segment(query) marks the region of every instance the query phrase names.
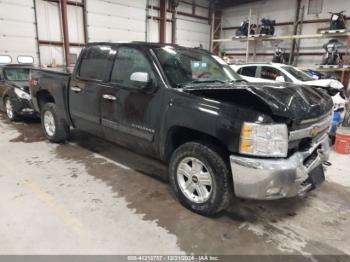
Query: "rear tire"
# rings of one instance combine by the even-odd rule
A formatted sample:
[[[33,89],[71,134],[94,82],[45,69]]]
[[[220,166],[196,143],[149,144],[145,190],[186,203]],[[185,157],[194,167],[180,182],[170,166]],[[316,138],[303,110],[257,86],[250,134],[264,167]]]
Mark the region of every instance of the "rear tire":
[[[56,105],[53,103],[47,103],[42,107],[41,114],[41,122],[43,131],[45,135],[50,142],[57,143],[62,143],[66,141],[69,137],[70,133],[69,130],[69,126],[61,119],[59,117],[57,113]]]
[[[19,116],[17,112],[16,113],[13,107],[13,104],[10,98],[8,97],[6,97],[4,101],[5,112],[7,117],[10,121],[17,121],[19,120]]]
[[[178,199],[184,206],[192,211],[205,216],[211,216],[216,214],[223,210],[228,206],[233,195],[233,190],[231,174],[227,165],[223,158],[214,147],[209,147],[203,144],[195,142],[189,142],[179,147],[172,155],[169,166],[169,176],[172,187]]]

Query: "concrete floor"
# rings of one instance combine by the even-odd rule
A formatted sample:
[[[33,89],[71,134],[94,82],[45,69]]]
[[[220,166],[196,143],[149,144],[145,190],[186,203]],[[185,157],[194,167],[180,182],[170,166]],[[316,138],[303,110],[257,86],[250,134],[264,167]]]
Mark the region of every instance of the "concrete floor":
[[[333,165],[328,169],[326,182],[316,191],[311,192],[307,197],[267,202],[236,200],[226,212],[214,218],[205,218],[190,212],[178,203],[166,181],[166,167],[157,162],[78,131],[74,131],[70,144],[60,145],[50,144],[43,137],[38,122],[28,120],[22,123],[10,123],[0,114],[0,254],[204,254],[301,254],[305,255],[330,254],[350,254],[350,156],[343,156],[332,152],[331,161]]]

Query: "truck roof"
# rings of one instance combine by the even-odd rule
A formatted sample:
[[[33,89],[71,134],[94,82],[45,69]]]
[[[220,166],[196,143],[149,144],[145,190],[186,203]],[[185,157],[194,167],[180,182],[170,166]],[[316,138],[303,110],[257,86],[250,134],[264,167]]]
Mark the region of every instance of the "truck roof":
[[[0,68],[17,68],[22,69],[20,68],[29,69],[34,68],[36,67],[32,64],[0,64]]]
[[[138,45],[154,47],[172,46],[177,46],[179,45],[171,44],[164,44],[152,42],[133,41],[132,41],[121,41],[117,42],[92,42],[87,44],[87,46],[98,45],[118,45],[123,44]]]
[[[164,43],[147,42],[139,41],[122,41],[118,42],[92,42],[87,44],[87,46],[102,45],[107,45],[111,46],[114,45],[118,45],[125,44],[137,46],[142,46],[150,48],[159,48],[167,46],[171,46],[180,48],[184,48],[200,50],[206,52],[210,52],[207,50],[203,49],[199,47],[188,47],[177,45],[178,44]]]

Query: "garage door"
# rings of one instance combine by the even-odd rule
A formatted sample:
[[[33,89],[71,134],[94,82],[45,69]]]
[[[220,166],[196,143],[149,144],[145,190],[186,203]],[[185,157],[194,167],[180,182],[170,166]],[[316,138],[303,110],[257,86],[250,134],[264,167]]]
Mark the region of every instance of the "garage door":
[[[89,0],[87,3],[87,18],[89,42],[100,41],[112,42],[119,41],[145,41],[145,34],[146,28],[145,24],[146,12],[146,0],[130,0],[126,1],[122,0],[115,0],[111,1],[105,0]]]
[[[8,55],[12,57],[12,61],[13,63],[17,62],[17,57],[21,55],[29,55],[34,57],[36,64],[38,62],[36,34],[35,21],[35,15],[33,11],[33,0],[2,0],[0,3],[0,55]]]

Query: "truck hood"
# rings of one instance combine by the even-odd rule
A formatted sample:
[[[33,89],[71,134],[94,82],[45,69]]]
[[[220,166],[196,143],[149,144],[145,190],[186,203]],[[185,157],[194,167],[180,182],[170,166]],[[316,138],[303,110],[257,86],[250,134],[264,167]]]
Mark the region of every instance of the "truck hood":
[[[293,120],[300,120],[313,118],[321,116],[331,111],[333,105],[332,98],[324,92],[316,89],[310,86],[306,86],[283,83],[284,84],[276,83],[233,83],[235,84],[214,85],[198,86],[200,85],[189,86],[183,89],[184,92],[189,92],[194,94],[224,102],[229,102],[249,106],[253,103],[260,104],[253,102],[259,100],[265,107],[267,106],[274,115]]]

